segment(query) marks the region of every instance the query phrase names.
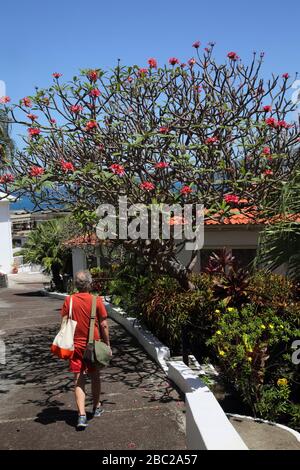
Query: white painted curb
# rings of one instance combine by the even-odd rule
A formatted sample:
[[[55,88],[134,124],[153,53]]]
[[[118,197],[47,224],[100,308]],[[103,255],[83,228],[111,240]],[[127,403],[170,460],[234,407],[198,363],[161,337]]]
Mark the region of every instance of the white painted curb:
[[[42,290],[40,291],[42,295],[58,299],[62,299],[62,300],[66,298],[69,294],[67,294],[56,292],[50,292],[46,290]]]
[[[186,426],[187,448],[190,450],[248,450],[246,445],[232,425],[226,416],[223,410],[217,401],[212,392],[199,389],[198,391],[186,394]]]
[[[105,301],[104,303],[110,318],[119,323],[133,336],[134,336],[147,352],[163,370],[167,373],[168,369],[168,365],[167,363],[170,359],[170,352],[169,348],[159,341],[149,330],[145,330],[141,325],[138,319],[131,317],[127,317],[124,311],[120,308],[112,306],[110,303]]]
[[[167,364],[169,365],[168,373],[168,377],[185,393],[190,393],[194,392],[198,390],[202,390],[208,392],[210,391],[208,387],[203,383],[197,374],[193,371],[182,361],[171,361]]]
[[[185,394],[186,400],[186,428],[187,446],[189,450],[247,450],[248,448],[229,420],[213,394],[210,390],[199,377],[199,376],[181,361],[169,361],[168,378],[172,380]]]

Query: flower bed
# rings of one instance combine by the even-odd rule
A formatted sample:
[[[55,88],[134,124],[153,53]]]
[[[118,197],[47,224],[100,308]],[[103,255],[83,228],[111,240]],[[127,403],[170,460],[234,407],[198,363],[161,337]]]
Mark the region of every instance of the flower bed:
[[[175,280],[165,276],[151,276],[133,279],[125,296],[126,310],[132,306],[142,322],[171,350],[171,355],[182,353],[182,330],[186,333],[192,353],[201,361],[206,357],[212,362],[218,365],[222,374],[238,393],[245,405],[251,409],[254,416],[286,424],[296,429],[300,429],[300,376],[299,367],[292,363],[292,342],[300,337],[300,304],[298,287],[282,276],[260,272],[246,276],[245,272],[232,272],[227,276],[220,272],[193,275],[194,291],[183,291]],[[123,281],[115,279],[111,292],[114,297],[114,286],[119,288]],[[122,296],[117,296],[120,300],[122,306]]]

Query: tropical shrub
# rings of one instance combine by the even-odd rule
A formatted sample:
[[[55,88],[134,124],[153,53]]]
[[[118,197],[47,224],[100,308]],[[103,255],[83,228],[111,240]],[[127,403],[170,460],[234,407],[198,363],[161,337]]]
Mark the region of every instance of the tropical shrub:
[[[225,249],[225,248],[218,253],[213,253],[210,257],[207,265],[204,271],[211,276],[211,281],[213,288],[215,298],[222,301],[224,305],[233,305],[238,307],[249,301],[249,289],[250,276],[248,271],[243,268],[239,267],[234,257],[229,250]]]
[[[72,262],[71,251],[63,242],[65,232],[65,228],[68,223],[68,219],[61,218],[59,219],[53,219],[39,224],[36,229],[31,232],[23,248],[20,252],[24,257],[25,262],[30,262],[40,264],[45,272],[52,275],[52,280],[56,289],[61,292],[65,288],[62,275],[66,273],[71,275],[72,267]]]
[[[273,218],[265,229],[260,235],[257,263],[265,266],[270,270],[277,268],[285,263],[287,266],[287,270],[289,277],[296,281],[300,282],[300,172],[296,171],[290,181],[285,184],[281,191],[277,216]]]
[[[291,418],[295,424],[295,411],[299,405],[300,379],[299,369],[292,362],[292,352],[291,345],[295,338],[300,338],[299,322],[295,321],[295,316],[280,316],[274,308],[268,306],[262,310],[252,303],[239,309],[231,307],[218,311],[218,324],[213,336],[207,343],[212,346],[216,357],[227,379],[233,383],[243,399],[252,408],[254,415],[287,423]],[[300,420],[296,425],[300,426]]]
[[[185,291],[175,279],[167,276],[157,277],[147,288],[147,292],[142,291],[141,317],[147,325],[159,338],[162,341],[170,347],[173,353],[178,353],[181,349],[182,334],[184,330],[188,337],[191,349],[199,340],[203,347],[205,341],[211,334],[215,320],[213,294],[209,277],[205,275],[201,276],[195,274],[190,277],[196,288],[194,291]]]

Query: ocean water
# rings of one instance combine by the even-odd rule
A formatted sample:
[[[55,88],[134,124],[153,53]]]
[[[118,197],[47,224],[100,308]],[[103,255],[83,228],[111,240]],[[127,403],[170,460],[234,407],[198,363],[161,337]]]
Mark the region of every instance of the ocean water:
[[[22,210],[31,211],[34,209],[35,205],[28,196],[26,198],[26,196],[19,199],[14,203],[11,203],[10,206],[10,210],[13,211],[17,211]],[[46,210],[50,210],[47,208],[47,204],[41,204],[41,209],[35,209],[37,210],[41,210],[45,209]]]
[[[25,210],[29,211],[33,209],[34,205],[31,201],[29,197],[23,197],[15,202],[10,204],[10,210],[12,211],[21,210]]]

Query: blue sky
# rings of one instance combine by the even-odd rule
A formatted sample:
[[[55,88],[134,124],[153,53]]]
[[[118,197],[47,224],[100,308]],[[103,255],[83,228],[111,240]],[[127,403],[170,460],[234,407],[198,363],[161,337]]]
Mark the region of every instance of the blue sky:
[[[200,40],[203,48],[210,41],[216,41],[215,53],[218,61],[225,60],[227,52],[233,50],[246,62],[250,60],[253,51],[264,51],[266,55],[262,73],[266,78],[273,72],[278,75],[287,72],[291,75],[300,70],[299,47],[299,31],[300,3],[295,0],[288,2],[251,0],[251,5],[245,2],[233,0],[222,1],[166,0],[139,1],[135,0],[94,1],[62,0],[43,1],[31,0],[24,1],[16,0],[2,3],[0,11],[1,21],[0,31],[1,45],[0,79],[6,82],[6,93],[15,101],[34,92],[34,86],[47,87],[52,81],[52,72],[57,71],[63,74],[63,78],[70,79],[80,68],[107,67],[114,66],[119,57],[124,64],[135,64],[146,66],[148,57],[155,57],[159,63],[166,62],[170,56],[175,56],[184,62],[195,54],[191,44],[196,40]]]
[[[51,83],[51,72],[58,71],[63,73],[65,78],[71,77],[79,68],[114,66],[118,57],[125,63],[145,65],[149,57],[155,57],[160,62],[167,61],[170,56],[176,56],[185,61],[193,55],[192,43],[199,39],[204,46],[208,41],[216,41],[216,55],[219,60],[223,59],[228,51],[235,50],[245,62],[250,59],[253,50],[266,51],[264,75],[268,76],[271,72],[278,73],[300,71],[299,46],[299,36],[300,2],[293,0],[288,2],[253,0],[249,3],[233,0],[220,1],[168,0],[139,1],[135,0],[94,1],[62,0],[41,1],[33,0],[21,1],[16,0],[8,2],[1,2],[0,13],[1,61],[0,78],[6,82],[8,95],[14,100],[31,93],[35,85],[46,86]]]

